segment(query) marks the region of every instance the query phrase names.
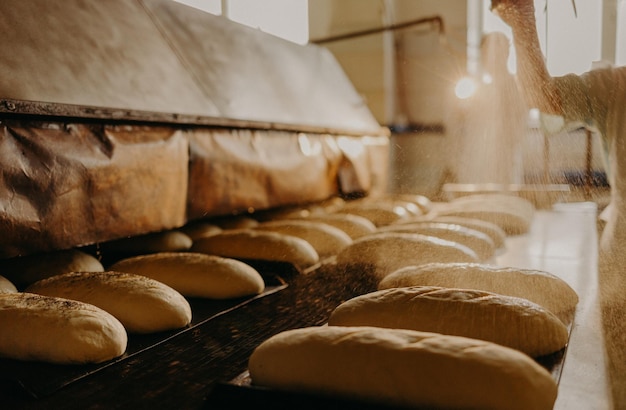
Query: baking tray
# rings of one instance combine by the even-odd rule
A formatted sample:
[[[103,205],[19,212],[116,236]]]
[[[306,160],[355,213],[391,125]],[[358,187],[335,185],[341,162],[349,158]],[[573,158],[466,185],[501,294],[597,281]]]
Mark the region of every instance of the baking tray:
[[[226,314],[257,299],[276,293],[288,287],[287,283],[279,274],[267,273],[270,266],[266,264],[265,271],[261,273],[266,284],[265,290],[260,294],[247,297],[222,300],[199,298],[187,298],[192,310],[193,317],[191,324],[184,328],[170,331],[146,334],[128,334],[128,342],[126,352],[121,356],[112,360],[98,364],[80,365],[66,365],[38,362],[32,362],[9,359],[0,359],[0,384],[4,386],[0,389],[13,395],[28,396],[35,398],[41,398],[53,394],[66,386],[91,375],[103,369],[126,361],[147,350],[155,348],[185,333],[189,332],[215,318]]]

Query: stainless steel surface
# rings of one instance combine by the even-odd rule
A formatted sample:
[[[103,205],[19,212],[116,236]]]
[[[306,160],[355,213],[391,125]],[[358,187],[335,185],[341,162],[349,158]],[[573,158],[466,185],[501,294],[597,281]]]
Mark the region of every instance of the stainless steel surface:
[[[581,409],[612,410],[612,405],[606,369],[604,342],[601,324],[599,281],[597,265],[598,254],[596,225],[597,213],[597,205],[590,202],[556,204],[553,209],[537,211],[530,229],[526,235],[509,237],[506,244],[508,250],[497,258],[497,265],[514,266],[543,270],[555,274],[568,283],[580,296],[559,385],[559,394],[554,409],[559,410]]]
[[[380,135],[383,131],[331,53],[324,48],[313,45],[302,46],[170,0],[68,0],[61,2],[38,0],[0,3],[0,29],[4,36],[0,46],[0,113],[42,114],[36,108],[56,114],[64,114],[64,108],[81,117],[101,118],[102,114],[113,113],[116,119],[156,119],[175,122],[187,122],[238,127],[249,124],[259,128],[295,129],[299,126],[310,131]],[[25,101],[37,104],[19,104]]]

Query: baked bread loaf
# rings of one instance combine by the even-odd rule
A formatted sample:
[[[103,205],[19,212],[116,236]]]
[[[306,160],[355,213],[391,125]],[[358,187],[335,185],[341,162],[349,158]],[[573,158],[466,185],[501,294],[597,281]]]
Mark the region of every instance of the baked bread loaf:
[[[483,195],[473,195],[461,197],[447,203],[439,204],[433,211],[436,216],[458,216],[478,219],[493,223],[499,226],[509,235],[517,235],[527,233],[534,217],[534,206],[528,201],[522,198],[510,195],[485,194]]]
[[[215,299],[227,299],[259,294],[263,292],[265,288],[264,280],[258,271],[248,264],[234,259],[193,252],[170,252],[136,256],[121,260],[111,265],[110,269],[123,272],[127,272],[145,276],[166,284],[185,296]]]
[[[194,241],[203,237],[210,236],[217,233],[219,233],[223,230],[220,227],[211,223],[203,222],[197,222],[191,223],[179,228],[179,230],[190,238]]]
[[[474,289],[527,299],[547,309],[566,323],[570,321],[574,312],[579,299],[577,294],[565,281],[554,275],[543,271],[510,267],[500,267],[483,264],[469,263],[431,263],[418,266],[411,266],[400,269],[388,275],[379,282],[379,289],[414,286],[434,286],[455,288]]]
[[[414,233],[436,237],[458,243],[467,247],[475,251],[481,261],[485,262],[493,258],[496,252],[496,246],[492,239],[487,235],[482,232],[456,224],[437,222],[415,222],[410,224],[406,223],[389,225],[378,229],[379,232],[399,232]]]
[[[305,220],[277,220],[260,223],[255,229],[266,231],[270,231],[293,236],[303,239],[310,243],[316,251],[319,257],[327,257],[335,254],[353,242],[351,237],[345,232],[333,226],[321,222]]]
[[[504,248],[507,235],[505,231],[499,226],[493,223],[479,219],[455,216],[449,215],[450,216],[443,215],[439,216],[433,215],[425,215],[421,217],[412,218],[401,223],[411,224],[415,222],[439,222],[459,225],[482,232],[490,237],[497,249]]]
[[[78,271],[88,271],[92,272],[105,271],[102,263],[95,257],[87,253],[77,249],[71,249],[40,254],[36,254],[4,260],[2,262],[2,273],[8,279],[19,289],[23,289],[27,286],[39,280],[56,275]]]
[[[361,216],[350,214],[331,213],[329,214],[313,214],[306,218],[306,220],[321,222],[335,227],[340,229],[350,236],[353,240],[363,236],[371,234],[376,232],[376,226],[369,220]]]
[[[379,280],[383,278],[388,274],[402,267],[423,264],[437,261],[458,262],[478,262],[479,258],[475,252],[466,246],[453,242],[430,236],[411,233],[391,232],[381,232],[357,239],[350,245],[339,252],[336,258],[337,264],[352,269],[364,269],[371,270],[375,277]]]
[[[412,215],[405,207],[388,203],[372,203],[365,201],[357,201],[353,202],[348,202],[340,209],[336,211],[337,213],[348,214],[352,214],[363,217],[371,221],[377,227],[388,225],[392,223],[396,223],[400,221],[408,218]]]
[[[39,361],[63,364],[75,364],[100,363],[120,356],[125,352],[127,344],[127,334],[123,326],[114,316],[95,306],[77,301],[20,292],[0,295],[0,356],[15,359],[29,361]]]
[[[0,275],[0,294],[5,293],[14,293],[18,291],[14,284],[6,278]]]
[[[328,324],[338,326],[369,326],[408,329],[474,338],[492,342],[519,350],[533,357],[538,357],[559,351],[567,345],[569,335],[566,326],[553,314],[539,305],[524,299],[477,290],[425,286],[421,287],[390,288],[361,295],[342,303],[331,313]]]
[[[116,317],[130,333],[150,333],[181,328],[186,326],[191,322],[192,314],[190,306],[186,299],[179,293],[167,285],[144,276],[121,272],[107,271],[105,272],[76,272],[59,275],[36,282],[27,288],[27,292],[48,296],[52,296],[84,302],[99,307]]]
[[[300,238],[275,232],[250,229],[237,229],[235,230],[226,230],[219,234],[197,240],[192,247],[190,251],[237,259],[273,261],[289,263],[300,268],[307,268],[319,262],[319,256],[311,244]]]
[[[193,242],[191,238],[183,232],[176,230],[167,230],[169,231],[156,232],[148,234],[124,238],[103,243],[100,245],[103,251],[108,252],[115,252],[141,254],[145,253],[183,251],[187,250],[192,246]]]
[[[548,371],[523,352],[481,340],[412,330],[362,327],[322,326],[284,331],[266,340],[254,350],[249,360],[249,371],[253,385],[264,386],[274,389],[342,397],[383,404],[422,408],[501,410],[551,410],[557,397],[557,384]]]

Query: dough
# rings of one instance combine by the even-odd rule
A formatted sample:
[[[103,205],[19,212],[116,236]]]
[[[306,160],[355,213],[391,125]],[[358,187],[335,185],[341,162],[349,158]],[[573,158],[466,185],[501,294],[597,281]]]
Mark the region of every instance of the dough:
[[[409,329],[475,338],[492,342],[519,350],[533,357],[538,357],[559,351],[566,346],[569,336],[566,326],[553,314],[539,305],[524,299],[477,290],[423,286],[385,289],[355,297],[341,304],[331,313],[328,324],[339,326],[368,326]]]
[[[190,306],[186,299],[179,293],[167,285],[144,276],[111,271],[104,272],[77,272],[59,275],[34,283],[26,289],[26,292],[75,300],[96,306],[115,316],[124,326],[129,333],[149,333],[170,330],[185,327],[191,322],[192,314]]]
[[[191,247],[193,242],[191,238],[183,232],[175,230],[171,230],[124,238],[100,244],[104,252],[143,253],[162,252],[173,251],[182,251],[187,250]]]
[[[479,258],[475,252],[467,247],[457,243],[430,236],[411,233],[391,232],[382,232],[363,237],[356,240],[337,255],[336,260],[337,264],[352,269],[371,269],[373,274],[380,280],[388,274],[404,266],[424,264],[437,261],[458,262],[478,262]]]
[[[527,355],[516,350],[481,340],[411,330],[362,327],[321,326],[284,331],[268,339],[255,349],[248,362],[252,384],[282,390],[340,396],[383,404],[427,408],[501,410],[551,410],[557,397],[557,384],[548,371]]]
[[[237,259],[258,260],[281,262],[286,262],[300,268],[307,268],[319,262],[319,256],[311,244],[300,238],[275,232],[257,230],[253,229],[238,229],[236,230],[226,230],[219,234],[197,240],[192,247],[190,251]]]
[[[312,245],[320,257],[326,257],[334,255],[347,246],[352,243],[352,238],[345,232],[335,227],[322,222],[303,220],[277,220],[260,223],[255,229],[266,231],[270,231],[298,237],[305,240]]]
[[[458,243],[467,247],[475,251],[481,261],[488,261],[496,254],[496,246],[492,239],[487,235],[482,232],[456,224],[437,222],[415,222],[409,223],[395,224],[379,228],[378,232],[399,232],[414,233],[436,237]]]
[[[13,283],[4,277],[0,275],[0,294],[5,293],[13,293],[17,292],[17,289]]]
[[[4,260],[2,262],[2,273],[19,289],[23,289],[27,286],[39,280],[56,275],[77,271],[88,271],[93,272],[100,271],[104,271],[104,268],[99,260],[93,256],[77,249],[59,251],[40,254],[36,254]]]
[[[127,344],[127,334],[123,326],[115,317],[103,310],[92,305],[72,300],[25,293],[0,294],[0,356],[21,360],[69,364],[100,363],[120,356],[125,352]]]
[[[570,321],[578,302],[578,295],[566,282],[556,276],[549,273],[537,270],[523,269],[512,267],[500,267],[483,264],[469,263],[432,263],[419,266],[411,266],[400,269],[390,274],[380,281],[378,289],[413,286],[435,286],[457,288],[474,289],[527,299],[541,306],[550,311],[566,323]]]
[[[263,293],[265,287],[264,280],[258,271],[249,265],[239,260],[193,252],[171,252],[167,253],[158,253],[127,258],[117,262],[109,268],[113,270],[143,275],[159,281],[173,288],[185,296],[215,299],[222,299],[235,298]]]

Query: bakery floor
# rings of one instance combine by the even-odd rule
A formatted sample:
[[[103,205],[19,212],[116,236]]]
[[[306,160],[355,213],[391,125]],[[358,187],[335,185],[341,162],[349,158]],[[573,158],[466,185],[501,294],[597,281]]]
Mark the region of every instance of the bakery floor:
[[[497,257],[497,265],[522,267],[547,271],[559,276],[577,291],[580,299],[573,325],[559,383],[559,394],[554,410],[570,410],[575,409],[596,410],[613,409],[606,364],[599,298],[599,285],[597,263],[598,254],[597,213],[597,204],[592,202],[554,204],[553,209],[537,211],[530,230],[527,234],[508,238],[506,251]]]

